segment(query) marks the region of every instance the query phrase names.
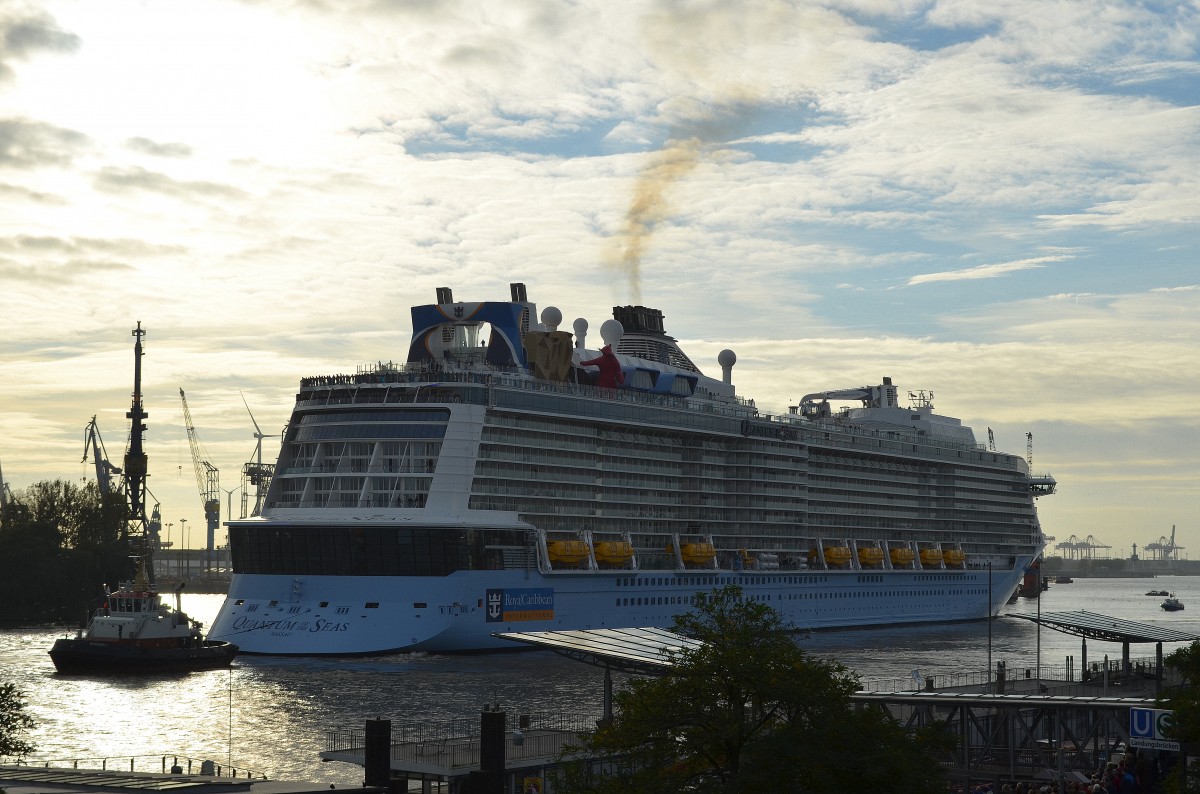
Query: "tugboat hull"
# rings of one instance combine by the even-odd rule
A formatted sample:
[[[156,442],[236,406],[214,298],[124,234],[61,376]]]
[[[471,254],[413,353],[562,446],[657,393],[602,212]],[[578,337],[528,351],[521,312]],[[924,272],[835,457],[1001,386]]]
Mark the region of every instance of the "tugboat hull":
[[[154,647],[124,643],[99,642],[83,638],[59,638],[49,652],[57,672],[71,674],[140,674],[150,672],[186,672],[224,668],[230,665],[238,650],[236,645],[222,641],[204,641],[190,647]]]

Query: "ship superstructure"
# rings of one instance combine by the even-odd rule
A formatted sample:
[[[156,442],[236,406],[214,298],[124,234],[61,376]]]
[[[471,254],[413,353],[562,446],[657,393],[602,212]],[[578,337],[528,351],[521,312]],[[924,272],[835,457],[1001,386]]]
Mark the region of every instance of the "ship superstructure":
[[[436,303],[412,309],[413,335],[405,364],[378,364],[350,374],[303,378],[261,516],[228,523],[235,577],[209,637],[236,642],[245,654],[367,654],[402,650],[463,651],[511,647],[493,632],[625,626],[666,626],[702,592],[731,582],[777,609],[799,629],[978,619],[998,612],[1044,544],[1033,497],[1054,492],[1053,478],[1032,476],[1023,457],[986,450],[958,420],[934,413],[931,394],[916,393],[905,407],[889,378],[876,386],[811,393],[784,415],[764,415],[732,386],[733,352],[720,353],[721,378],[706,377],[665,331],[661,311],[639,306],[617,307],[600,329],[602,348],[589,348],[585,320],[560,331],[562,313],[551,306],[539,316],[521,284],[513,284],[509,301],[462,303],[443,287]]]

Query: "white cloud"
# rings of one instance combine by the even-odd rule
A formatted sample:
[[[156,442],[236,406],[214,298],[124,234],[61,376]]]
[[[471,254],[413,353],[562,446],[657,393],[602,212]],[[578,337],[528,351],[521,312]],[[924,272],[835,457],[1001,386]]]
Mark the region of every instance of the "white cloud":
[[[738,387],[777,411],[805,391],[874,382],[883,375],[939,393],[939,407],[1018,440],[1033,426],[1042,456],[1064,472],[1065,515],[1089,514],[1071,490],[1092,482],[1104,498],[1140,504],[1138,492],[1109,485],[1123,462],[1129,482],[1170,482],[1154,511],[1184,510],[1187,494],[1153,453],[1176,449],[1171,427],[1193,427],[1196,315],[1194,278],[1200,138],[1194,98],[1171,93],[1197,72],[1196,9],[1121,2],[781,2],[755,12],[719,3],[624,4],[179,2],[163,7],[118,2],[33,5],[42,37],[1,63],[0,195],[10,198],[0,222],[0,455],[18,486],[74,466],[82,425],[97,412],[109,437],[120,438],[129,390],[128,331],[140,319],[149,330],[147,368],[160,496],[198,512],[191,482],[167,477],[184,443],[176,404],[181,384],[222,469],[234,472],[253,446],[237,389],[244,390],[262,424],[283,424],[298,377],[405,356],[409,307],[448,285],[463,299],[504,298],[509,281],[527,281],[533,300],[598,324],[636,291],[610,257],[648,163],[666,140],[694,141],[694,160],[663,183],[652,235],[643,240],[640,289],[706,369],[723,346],[739,351]],[[1111,464],[1089,463],[1120,426],[1137,454],[1108,453]]]
[[[911,277],[907,282],[908,287],[926,283],[998,278],[1017,272],[1045,267],[1046,263],[1064,261],[1073,257],[1065,255],[1056,255],[1032,258],[1011,262],[989,264],[951,271],[921,274]]]

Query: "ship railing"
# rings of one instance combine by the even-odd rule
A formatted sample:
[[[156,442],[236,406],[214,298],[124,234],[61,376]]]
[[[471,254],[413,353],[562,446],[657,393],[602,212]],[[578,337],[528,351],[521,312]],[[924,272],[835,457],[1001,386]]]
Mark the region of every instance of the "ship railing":
[[[268,774],[230,765],[222,765],[210,759],[199,759],[181,755],[168,755],[118,756],[58,759],[16,759],[13,765],[52,769],[68,769],[90,771],[139,772],[144,773],[198,775],[209,777],[218,777],[268,780]]]
[[[584,384],[564,383],[530,378],[521,374],[516,368],[487,365],[487,371],[461,370],[428,364],[360,368],[356,374],[305,377],[301,379],[301,388],[320,388],[328,386],[351,386],[430,383],[428,382],[486,385],[530,391],[552,392],[571,395],[587,394],[629,402],[660,405],[670,405],[687,410],[715,411],[739,417],[757,415],[754,400],[734,395],[711,403],[707,401],[698,406],[677,395],[653,394],[624,389],[612,390]],[[325,404],[320,400],[300,400],[298,405]]]

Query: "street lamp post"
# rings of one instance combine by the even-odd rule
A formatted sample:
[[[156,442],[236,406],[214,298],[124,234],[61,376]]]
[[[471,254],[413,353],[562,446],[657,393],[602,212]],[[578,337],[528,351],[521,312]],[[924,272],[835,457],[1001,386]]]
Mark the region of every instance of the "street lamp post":
[[[183,548],[183,552],[186,553],[187,543],[187,537],[185,533],[187,518],[180,518],[181,528],[181,537]],[[188,571],[190,574],[190,561],[188,561]],[[181,578],[186,578],[186,574],[180,574]]]
[[[169,552],[171,548],[171,530],[173,526],[173,522],[168,522],[167,527],[168,527],[167,540],[167,551]],[[166,562],[166,573],[169,578],[170,574],[170,559],[165,552],[164,554],[164,558]]]

